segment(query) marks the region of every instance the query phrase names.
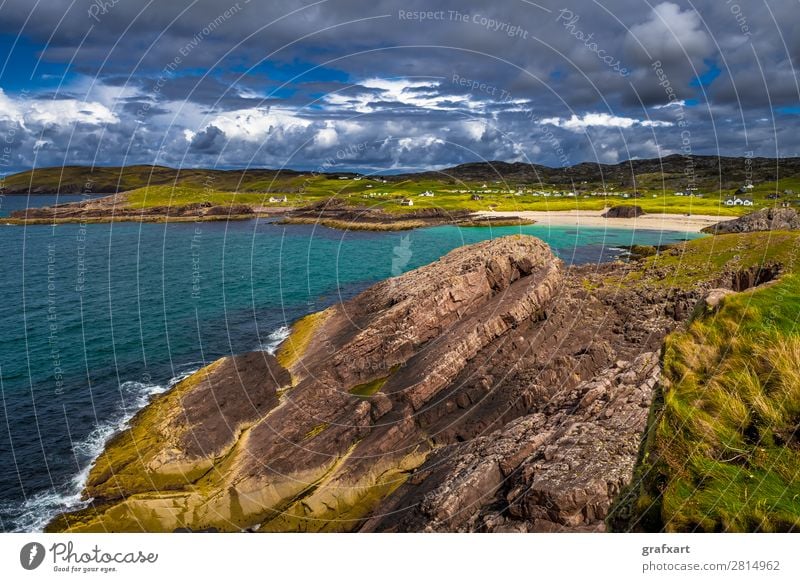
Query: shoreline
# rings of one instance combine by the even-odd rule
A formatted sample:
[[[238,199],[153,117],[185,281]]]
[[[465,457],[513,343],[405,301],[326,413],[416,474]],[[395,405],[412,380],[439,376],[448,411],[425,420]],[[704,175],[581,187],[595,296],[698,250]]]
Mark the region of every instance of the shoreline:
[[[177,222],[195,222],[260,219],[277,219],[278,224],[314,224],[340,230],[401,231],[449,224],[465,227],[477,227],[531,225],[634,229],[659,231],[700,232],[705,228],[721,222],[735,220],[737,216],[690,215],[663,213],[648,213],[635,218],[605,218],[601,215],[607,210],[536,211],[532,210],[508,211],[480,211],[472,213],[465,219],[446,221],[412,218],[399,214],[388,219],[376,220],[350,220],[322,213],[318,216],[293,216],[294,209],[266,209],[262,207],[252,213],[242,214],[170,215],[152,214],[131,214],[121,213],[103,216],[32,217],[28,218],[0,217],[0,226],[49,225],[76,223],[93,224],[116,222],[145,222],[154,223]]]
[[[530,211],[513,211],[477,212],[475,216],[484,216],[516,218],[534,220],[538,225],[613,228],[621,228],[664,231],[700,232],[705,228],[721,222],[736,219],[736,216],[692,215],[661,213],[644,214],[636,218],[605,218],[601,215],[607,210]]]

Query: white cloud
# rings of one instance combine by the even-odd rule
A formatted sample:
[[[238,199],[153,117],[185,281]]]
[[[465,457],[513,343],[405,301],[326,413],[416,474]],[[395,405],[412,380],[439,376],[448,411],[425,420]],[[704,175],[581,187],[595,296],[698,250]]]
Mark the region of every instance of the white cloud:
[[[368,89],[370,91],[345,92],[331,93],[325,96],[324,100],[327,105],[338,108],[345,108],[361,113],[370,113],[381,109],[383,105],[394,106],[398,104],[405,106],[439,111],[460,109],[473,110],[481,108],[481,103],[472,99],[469,95],[443,95],[439,93],[440,81],[436,80],[425,80],[370,78],[359,83],[357,88]]]
[[[0,120],[16,122],[23,126],[31,125],[52,126],[67,126],[77,123],[96,125],[115,124],[119,122],[119,118],[106,106],[97,102],[87,102],[74,99],[16,99],[7,95],[0,88]]]
[[[120,118],[105,106],[96,102],[84,102],[73,99],[63,99],[61,100],[41,100],[31,102],[24,116],[26,121],[46,125],[68,126],[77,123],[82,123],[94,125],[117,124]]]
[[[333,147],[339,143],[339,137],[337,131],[332,122],[328,121],[325,128],[318,130],[314,138],[314,145],[323,149]]]
[[[707,56],[713,47],[713,43],[703,27],[703,23],[699,14],[693,8],[682,11],[680,5],[670,2],[664,2],[654,7],[647,21],[630,27],[627,41],[631,47],[644,46],[649,55],[641,55],[649,60],[660,60],[664,62],[685,62],[694,58]]]
[[[462,123],[463,126],[466,131],[467,135],[471,138],[476,141],[480,140],[484,135],[487,129],[487,125],[485,121],[481,120],[469,120]]]
[[[673,107],[683,107],[687,104],[685,100],[673,100],[665,104],[657,105],[650,107],[655,110],[670,108]]]
[[[552,125],[572,131],[579,132],[591,127],[612,128],[628,128],[636,126],[647,127],[668,127],[673,125],[673,122],[654,120],[639,120],[628,117],[615,116],[607,113],[589,113],[579,116],[574,114],[568,119],[558,117],[544,118],[539,123],[541,124]]]
[[[274,108],[253,108],[230,111],[214,116],[200,131],[212,125],[223,131],[228,139],[240,139],[252,142],[260,142],[273,133],[280,133],[285,134],[305,130],[312,122],[299,116],[294,112],[287,109]]]
[[[1,88],[0,91],[0,120],[17,122],[22,121],[22,115],[20,109],[15,101],[7,96]]]

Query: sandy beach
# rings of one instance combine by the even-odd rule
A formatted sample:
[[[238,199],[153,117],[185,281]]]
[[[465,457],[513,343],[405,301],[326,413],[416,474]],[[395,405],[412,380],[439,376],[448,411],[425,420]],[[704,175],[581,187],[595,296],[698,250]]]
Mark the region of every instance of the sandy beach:
[[[706,215],[661,214],[645,214],[636,218],[606,218],[602,216],[605,210],[575,210],[573,211],[513,211],[479,212],[475,215],[495,217],[516,217],[535,220],[538,224],[557,226],[575,226],[617,228],[628,228],[667,231],[699,232],[706,227],[722,221],[730,220],[737,217]]]

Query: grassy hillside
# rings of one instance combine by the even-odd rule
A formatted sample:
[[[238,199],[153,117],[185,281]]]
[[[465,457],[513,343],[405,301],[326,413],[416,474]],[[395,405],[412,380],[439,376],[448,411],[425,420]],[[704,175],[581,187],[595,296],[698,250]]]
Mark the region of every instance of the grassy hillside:
[[[790,269],[800,251],[800,233],[772,231],[741,234],[730,234],[705,237],[674,247],[666,251],[643,260],[641,269],[633,271],[620,278],[609,277],[608,284],[629,285],[637,284],[674,289],[691,289],[699,280],[713,280],[734,272],[756,266],[779,263]]]
[[[403,213],[421,209],[433,208],[449,210],[490,211],[524,211],[601,210],[606,207],[626,203],[635,203],[649,213],[706,214],[724,216],[737,216],[753,210],[740,207],[726,207],[711,199],[665,196],[651,197],[632,200],[617,196],[578,196],[574,197],[518,195],[496,188],[487,193],[478,185],[465,185],[457,189],[428,181],[390,184],[366,180],[334,180],[322,177],[308,178],[300,184],[287,184],[288,180],[272,183],[261,183],[262,186],[272,185],[268,193],[262,189],[231,191],[211,187],[160,185],[153,185],[132,190],[127,195],[130,204],[136,208],[169,205],[179,205],[207,201],[217,204],[240,203],[259,205],[277,205],[269,202],[269,197],[287,197],[286,205],[297,207],[332,198],[342,199],[353,207],[375,207],[391,213]],[[461,190],[473,190],[480,193],[480,199],[474,201],[471,194]],[[407,198],[413,199],[413,206],[403,206],[400,201]],[[427,190],[435,192],[433,197],[419,196]]]
[[[760,233],[745,235],[728,235],[698,240],[686,245],[689,250],[677,256],[663,254],[648,261],[675,267],[681,257],[688,273],[707,265],[710,270],[720,271],[735,264],[743,268],[775,261],[782,263],[785,273],[778,281],[726,297],[718,311],[698,314],[685,330],[671,334],[666,341],[663,357],[662,400],[655,405],[653,420],[638,475],[642,482],[634,507],[635,520],[629,525],[650,530],[689,531],[785,531],[800,527],[800,314],[800,274],[795,273],[793,258],[800,245],[800,235],[793,233]]]
[[[697,196],[674,196],[685,177],[681,160],[641,160],[609,167],[583,163],[566,170],[515,164],[470,164],[447,170],[400,176],[370,177],[347,173],[320,173],[256,169],[244,170],[176,169],[158,166],[42,168],[6,177],[3,184],[6,192],[76,193],[83,192],[105,193],[135,191],[130,201],[137,207],[200,202],[212,196],[211,200],[261,204],[261,198],[244,194],[265,194],[289,198],[289,205],[298,206],[332,197],[342,198],[354,206],[378,206],[390,212],[402,213],[413,209],[434,207],[449,210],[596,210],[623,203],[636,203],[649,213],[685,213],[733,216],[786,201],[794,205],[800,205],[800,178],[795,160],[786,160],[781,169],[782,179],[775,181],[776,169],[761,168],[770,160],[760,160],[754,174],[753,207],[726,207],[721,202],[743,183],[739,176],[744,166],[741,159],[700,158],[703,163],[698,169]],[[406,197],[414,199],[414,207],[401,206],[400,201]],[[418,194],[428,190],[434,192],[435,197],[422,197]],[[799,194],[783,194],[788,190]]]

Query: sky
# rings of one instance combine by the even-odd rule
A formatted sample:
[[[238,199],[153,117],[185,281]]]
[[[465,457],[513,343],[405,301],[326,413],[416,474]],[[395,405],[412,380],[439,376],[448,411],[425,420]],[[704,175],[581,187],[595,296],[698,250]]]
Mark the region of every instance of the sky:
[[[156,164],[178,167],[238,168],[261,167],[322,171],[400,172],[443,168],[467,162],[494,160],[537,163],[555,167],[585,162],[611,163],[676,154],[783,157],[800,155],[800,0],[557,0],[497,0],[493,3],[459,0],[320,0],[316,1],[256,0],[5,0],[0,5],[0,175],[42,166]]]

